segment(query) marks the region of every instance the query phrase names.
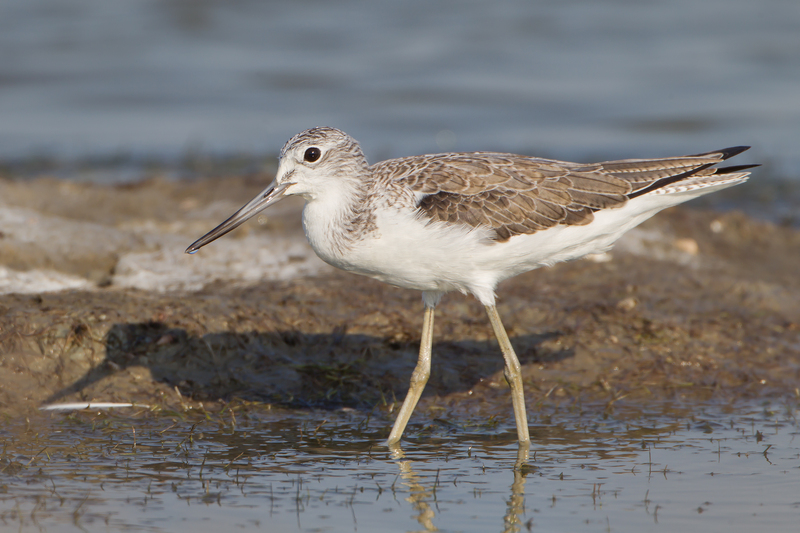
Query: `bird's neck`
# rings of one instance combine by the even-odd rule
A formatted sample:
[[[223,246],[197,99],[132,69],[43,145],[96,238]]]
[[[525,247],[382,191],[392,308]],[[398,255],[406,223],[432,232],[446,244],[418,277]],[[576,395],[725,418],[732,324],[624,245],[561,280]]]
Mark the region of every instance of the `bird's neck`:
[[[369,200],[372,182],[368,180],[343,179],[338,183],[336,188],[314,198],[308,200],[303,211],[303,227],[310,244],[317,254],[327,262],[342,268],[341,260],[353,246],[369,232],[374,231],[372,211],[372,206]]]

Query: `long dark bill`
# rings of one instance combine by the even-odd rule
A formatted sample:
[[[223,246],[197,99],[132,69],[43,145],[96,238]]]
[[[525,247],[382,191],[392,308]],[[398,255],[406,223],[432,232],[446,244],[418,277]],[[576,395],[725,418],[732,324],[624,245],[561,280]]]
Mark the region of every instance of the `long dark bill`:
[[[285,183],[278,186],[273,182],[270,186],[222,223],[189,246],[185,252],[189,254],[194,254],[202,247],[232,231],[249,219],[282,198],[286,189],[292,183]]]

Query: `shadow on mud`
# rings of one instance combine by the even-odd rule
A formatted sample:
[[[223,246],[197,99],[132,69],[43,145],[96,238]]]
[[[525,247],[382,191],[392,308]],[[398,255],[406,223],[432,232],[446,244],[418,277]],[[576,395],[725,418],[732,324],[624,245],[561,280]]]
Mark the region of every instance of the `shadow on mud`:
[[[366,407],[379,402],[391,402],[404,397],[417,357],[418,341],[400,342],[393,339],[348,333],[339,327],[326,334],[305,334],[296,330],[239,333],[227,332],[197,336],[159,322],[114,324],[105,338],[105,358],[79,379],[47,398],[46,403],[52,403],[73,395],[84,396],[81,391],[125,369],[138,366],[148,369],[153,380],[165,384],[191,400],[207,401],[239,399],[275,403],[291,407],[336,408],[343,406]],[[496,341],[468,341],[434,343],[433,374],[424,394],[443,394],[470,390],[474,385],[487,378],[502,380],[503,360]],[[540,345],[561,336],[561,332],[548,332],[543,334],[518,336],[512,340],[522,364],[553,362],[573,357],[573,350],[546,351]]]

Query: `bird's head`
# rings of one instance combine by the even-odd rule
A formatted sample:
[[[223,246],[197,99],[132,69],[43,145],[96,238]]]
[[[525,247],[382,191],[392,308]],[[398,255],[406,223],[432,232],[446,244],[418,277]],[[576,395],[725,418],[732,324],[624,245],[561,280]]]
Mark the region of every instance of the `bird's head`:
[[[340,130],[329,127],[316,127],[297,134],[288,141],[281,150],[278,169],[275,180],[265,189],[233,215],[188,247],[186,252],[191,253],[231,231],[255,215],[286,196],[299,195],[310,201],[323,197],[334,198],[343,192],[358,184],[366,173],[368,165],[359,145],[353,138]]]
[[[275,188],[282,188],[283,195],[299,195],[310,201],[344,188],[350,183],[359,182],[367,168],[366,160],[357,141],[342,131],[331,127],[317,127],[305,131],[292,137],[281,150],[279,166],[274,184]]]

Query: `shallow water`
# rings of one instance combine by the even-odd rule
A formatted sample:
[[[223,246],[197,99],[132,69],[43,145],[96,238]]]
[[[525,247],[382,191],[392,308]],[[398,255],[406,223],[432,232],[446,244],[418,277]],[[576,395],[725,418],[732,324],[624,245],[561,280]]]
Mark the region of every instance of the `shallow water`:
[[[388,450],[380,444],[386,433],[387,420],[357,411],[324,412],[280,411],[241,406],[207,416],[141,412],[131,416],[84,412],[25,422],[11,420],[0,431],[0,529],[27,531],[192,531],[228,528],[245,531],[634,531],[794,531],[800,514],[800,444],[795,404],[663,406],[647,411],[618,407],[613,412],[574,405],[532,413],[532,444],[527,461],[519,460],[512,427],[497,423],[457,426],[442,420],[425,427],[413,426],[401,450]]]

